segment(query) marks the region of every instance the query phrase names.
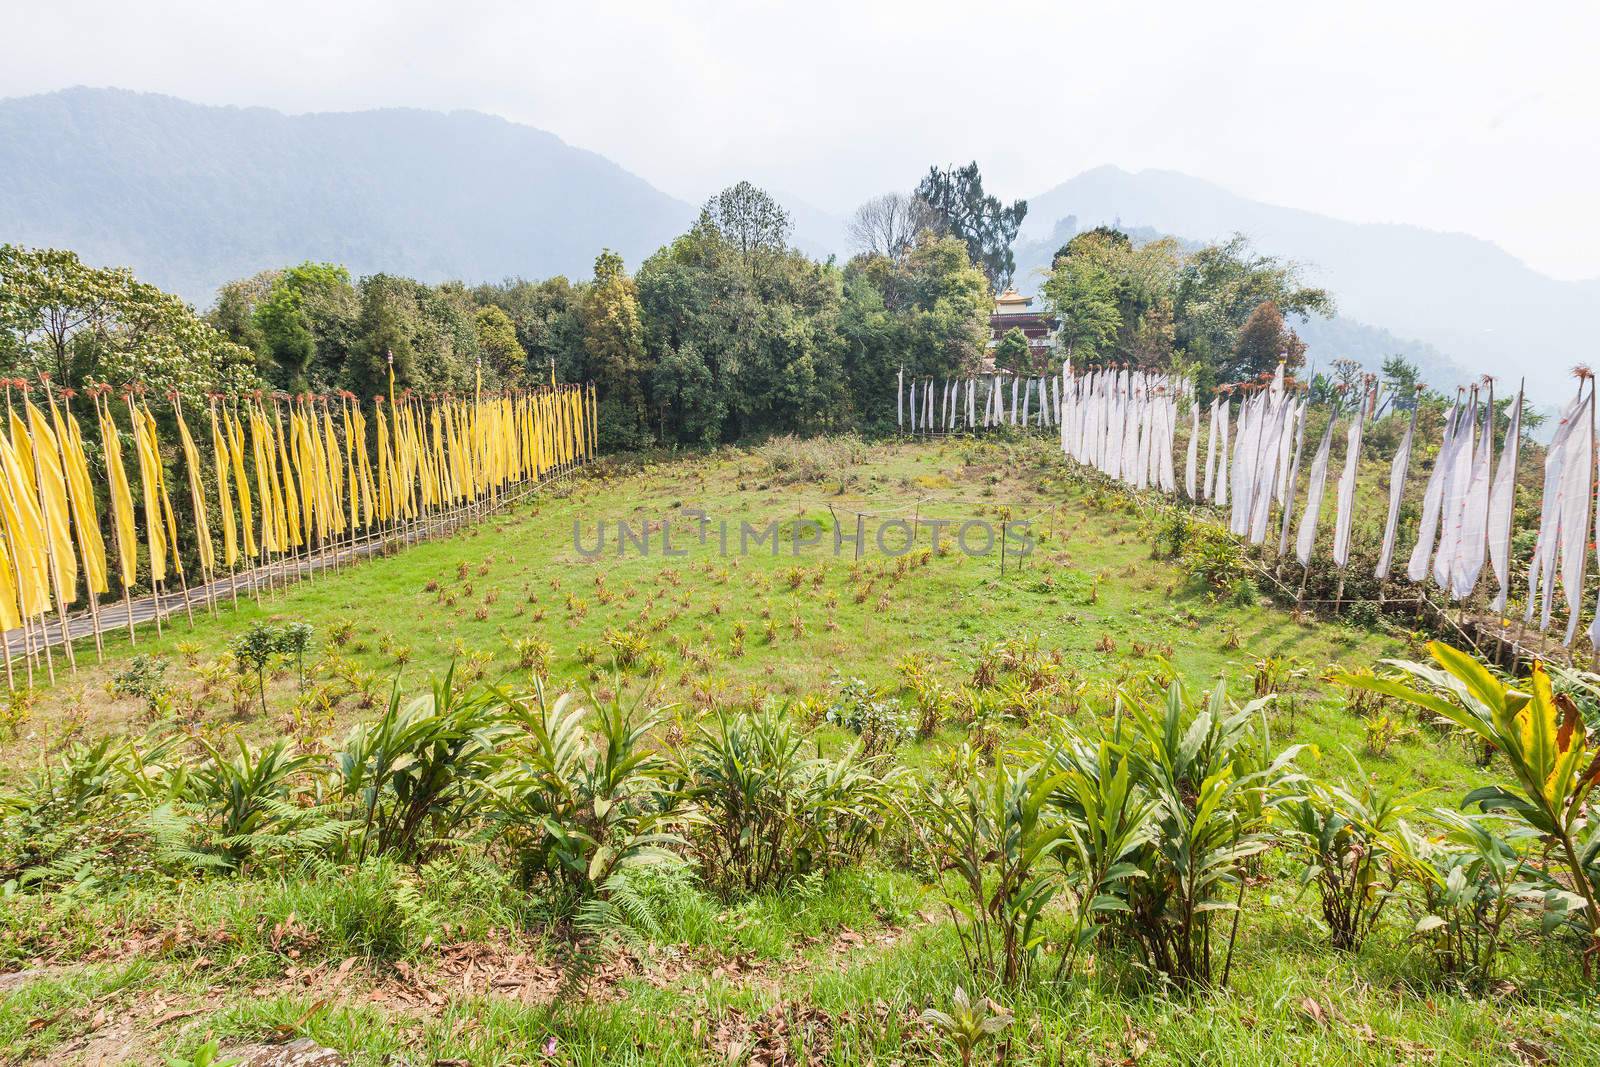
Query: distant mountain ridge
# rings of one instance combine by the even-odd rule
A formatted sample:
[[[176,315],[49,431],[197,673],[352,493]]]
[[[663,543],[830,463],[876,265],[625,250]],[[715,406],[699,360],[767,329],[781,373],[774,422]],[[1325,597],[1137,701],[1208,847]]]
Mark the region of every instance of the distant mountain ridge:
[[[71,248],[93,263],[123,265],[204,308],[222,282],[308,259],[341,262],[357,275],[386,270],[427,281],[587,275],[600,248],[616,248],[631,267],[692,225],[697,209],[597,154],[567,144],[553,134],[474,111],[445,113],[404,109],[291,116],[264,108],[212,107],[154,94],[82,88],[0,101],[0,241]],[[1208,182],[1165,170],[1130,172],[1108,166],[1090,170],[1034,197],[1017,247],[1019,287],[1037,289],[1037,272],[1071,230],[1108,222],[1198,242],[1246,232],[1260,250],[1305,263],[1309,279],[1334,291],[1340,315],[1303,328],[1319,363],[1346,354],[1370,362],[1396,350],[1421,363],[1430,382],[1441,388],[1483,372],[1511,381],[1526,373],[1532,394],[1548,405],[1569,395],[1569,367],[1596,359],[1589,321],[1600,302],[1600,279],[1576,282],[1548,279],[1486,240],[1403,225],[1354,223],[1250,200]],[[846,254],[843,219],[790,196],[797,245],[813,255]]]
[[[1466,235],[1384,223],[1356,223],[1250,200],[1205,181],[1169,171],[1148,170],[1131,173],[1111,165],[1093,169],[1031,199],[1024,239],[1044,244],[1058,221],[1072,215],[1084,229],[1104,222],[1144,227],[1190,240],[1218,240],[1238,231],[1249,235],[1258,250],[1300,261],[1312,283],[1328,286],[1338,301],[1340,318],[1378,327],[1400,338],[1416,338],[1472,374],[1494,373],[1505,384],[1527,374],[1530,392],[1546,403],[1561,401],[1570,391],[1569,368],[1596,359],[1589,321],[1600,303],[1600,280],[1564,281],[1542,275],[1492,243]]]
[[[390,271],[434,282],[456,277],[472,282],[512,276],[587,275],[603,246],[619,250],[631,266],[689,226],[696,211],[601,156],[569,145],[549,133],[476,112],[444,113],[403,109],[289,116],[269,109],[204,106],[156,94],[83,88],[0,101],[0,241],[71,248],[93,263],[131,266],[142,276],[204,307],[224,281],[307,259],[340,262],[357,274]]]

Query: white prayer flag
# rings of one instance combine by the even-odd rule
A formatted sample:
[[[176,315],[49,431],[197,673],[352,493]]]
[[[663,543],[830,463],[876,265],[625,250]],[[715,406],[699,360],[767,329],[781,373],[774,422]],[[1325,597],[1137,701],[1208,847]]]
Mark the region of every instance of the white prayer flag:
[[[1296,556],[1302,567],[1308,566],[1315,543],[1326,479],[1334,425],[1338,412],[1336,406],[1330,413],[1329,420],[1311,468],[1308,485],[1306,505],[1299,526],[1296,545]]]
[[[1342,571],[1348,562],[1355,492],[1362,441],[1362,429],[1364,421],[1359,407],[1347,432],[1346,456],[1338,488],[1336,518],[1332,555],[1335,566]]]
[[[1413,407],[1407,427],[1391,464],[1388,508],[1380,557],[1375,570],[1375,577],[1381,581],[1387,580],[1392,564],[1407,473],[1420,403]]]

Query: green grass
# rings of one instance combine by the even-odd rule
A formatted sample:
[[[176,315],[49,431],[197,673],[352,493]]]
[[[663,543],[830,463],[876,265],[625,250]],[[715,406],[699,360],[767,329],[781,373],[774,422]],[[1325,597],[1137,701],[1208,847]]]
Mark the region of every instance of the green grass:
[[[206,725],[264,738],[282,731],[301,692],[288,664],[271,681],[267,718],[249,705],[248,685],[232,711],[226,693],[234,674],[219,668],[209,691],[201,679],[236,636],[261,619],[302,620],[317,628],[307,687],[333,704],[305,715],[307,732],[366,716],[395,677],[412,689],[450,665],[492,681],[526,684],[515,645],[528,638],[550,647],[550,678],[556,685],[614,684],[605,632],[637,625],[643,611],[663,627],[648,636],[665,669],[652,683],[673,700],[730,703],[765,694],[791,699],[825,690],[833,670],[887,685],[901,656],[914,651],[933,659],[949,682],[966,681],[983,648],[1005,638],[1032,634],[1088,678],[1115,679],[1129,670],[1151,669],[1166,651],[1182,676],[1199,685],[1223,675],[1243,693],[1256,659],[1288,656],[1316,674],[1329,664],[1369,663],[1401,648],[1391,637],[1337,625],[1306,626],[1269,607],[1214,598],[1167,563],[1155,561],[1133,515],[1087,510],[1046,444],[875,447],[867,462],[832,471],[827,480],[781,485],[760,455],[739,450],[584,479],[475,529],[297,585],[284,594],[222,608],[217,618],[173,619],[159,638],[147,627],[131,648],[125,636],[109,636],[103,666],[81,647],[79,673],[37,690],[36,704],[14,739],[0,739],[0,766],[17,767],[69,737],[141,732],[152,720],[138,699],[109,695],[107,684],[137,654],[163,657],[187,714]],[[974,557],[952,550],[896,579],[893,558],[869,554],[858,566],[848,545],[835,557],[830,526],[819,549],[737,556],[738,526],[807,517],[828,524],[830,508],[851,528],[855,510],[889,519],[922,519],[917,548],[930,546],[929,520],[1028,521],[1040,544],[1026,560]],[[586,558],[574,549],[574,522],[592,546],[596,522],[667,520],[688,531],[696,508],[732,525],[730,557],[719,555],[715,527],[705,547],[691,540],[687,557],[639,556]],[[336,664],[345,675],[366,672],[367,703],[334,676]],[[746,628],[742,655],[731,651],[736,626]],[[586,648],[600,657],[592,666],[581,661]],[[635,668],[625,684],[647,684]]]
[[[824,478],[787,483],[760,452],[734,450],[640,467],[609,466],[476,529],[302,584],[283,595],[140,636],[137,648],[113,636],[102,667],[81,649],[79,675],[42,690],[18,737],[0,746],[0,765],[13,774],[71,739],[159,726],[134,699],[106,697],[105,683],[137,653],[165,656],[191,726],[261,739],[291,730],[309,742],[375,711],[335,675],[367,671],[372,689],[419,688],[430,672],[481,668],[483,680],[525,685],[516,642],[532,637],[547,646],[554,685],[659,686],[666,697],[700,708],[780,698],[814,709],[836,671],[896,692],[897,662],[917,652],[948,685],[970,683],[975,663],[994,642],[1029,634],[1079,677],[1096,712],[1111,682],[1164,667],[1201,686],[1222,675],[1241,698],[1250,693],[1256,660],[1279,656],[1305,669],[1270,715],[1280,742],[1309,741],[1308,770],[1346,776],[1356,754],[1369,774],[1448,806],[1484,778],[1463,746],[1415,728],[1381,758],[1362,753],[1364,729],[1324,674],[1407,653],[1405,636],[1326,622],[1308,625],[1265,603],[1216,596],[1152,555],[1134,514],[1094,507],[1046,444],[948,444],[876,446],[864,462],[827,464]],[[192,1050],[213,1034],[228,1043],[298,1033],[343,1051],[356,1063],[424,1062],[617,1064],[744,1062],[783,1043],[798,1063],[949,1062],[952,1054],[917,1018],[971,979],[932,890],[906,871],[875,864],[743,900],[719,901],[684,877],[645,887],[660,927],[574,962],[570,941],[503,872],[468,849],[413,871],[386,862],[173,881],[149,878],[98,893],[0,896],[0,970],[43,966],[44,974],[0,995],[0,1060],[25,1062],[76,1047],[119,1017],[132,1019],[142,1062]],[[1504,986],[1481,997],[1431,982],[1394,921],[1353,955],[1332,953],[1285,860],[1275,857],[1249,893],[1230,987],[1187,995],[1144,981],[1114,942],[1061,987],[1042,974],[1014,995],[985,988],[1018,1014],[1003,1041],[1008,1063],[1439,1063],[1583,1062],[1600,1038],[1592,988],[1579,986],[1570,954],[1532,943],[1515,946]],[[736,523],[834,515],[1030,521],[1041,543],[1020,566],[951,551],[896,573],[896,560],[819,551],[729,558],[695,544],[685,558],[586,558],[572,548],[575,520],[591,543],[596,520],[689,522],[692,508]],[[231,711],[223,682],[200,678],[233,637],[264,617],[309,621],[318,633],[307,689],[329,700],[310,711],[290,669],[274,676],[265,717],[247,700]],[[591,987],[526,998],[442,971],[451,946],[480,945],[591,976]],[[649,604],[648,654],[660,656],[660,674],[584,662],[584,648],[607,650],[606,631],[636,630]],[[965,734],[948,722],[933,739],[904,746],[904,762],[926,765]],[[438,975],[439,1004],[396,996],[417,975]],[[842,745],[843,730],[817,726],[819,744]],[[1061,937],[1060,916],[1049,915],[1046,937]]]

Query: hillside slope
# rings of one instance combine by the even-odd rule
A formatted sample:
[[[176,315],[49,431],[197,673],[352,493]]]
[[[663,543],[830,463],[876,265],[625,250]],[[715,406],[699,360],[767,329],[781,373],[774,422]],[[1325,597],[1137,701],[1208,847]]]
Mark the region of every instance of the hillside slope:
[[[508,276],[587,275],[600,248],[616,247],[632,265],[693,222],[694,210],[598,155],[572,147],[550,133],[475,112],[441,113],[402,109],[290,116],[263,108],[207,107],[160,95],[93,89],[76,89],[0,102],[0,241],[73,248],[93,263],[131,266],[140,276],[204,306],[220,283],[265,268],[311,259],[344,263],[357,275],[385,270],[433,281],[459,277],[475,282]]]

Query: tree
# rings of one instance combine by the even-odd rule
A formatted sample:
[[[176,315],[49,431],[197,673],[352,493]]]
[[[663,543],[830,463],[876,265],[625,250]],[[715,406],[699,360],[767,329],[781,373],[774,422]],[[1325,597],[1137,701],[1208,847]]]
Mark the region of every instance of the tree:
[[[229,645],[240,673],[252,673],[256,680],[262,715],[267,715],[267,706],[265,698],[265,676],[269,667],[282,651],[283,639],[282,631],[276,626],[265,622],[257,621],[244,633],[235,638]]]
[[[225,338],[256,354],[258,366],[263,371],[267,369],[268,354],[266,340],[254,316],[255,310],[267,297],[278,272],[265,270],[252,277],[227,283],[219,289],[215,304],[205,320]]]
[[[679,348],[667,350],[651,372],[651,389],[662,440],[681,440],[715,445],[721,439],[722,425],[727,413],[726,405],[709,367],[693,344],[685,344]]]
[[[916,190],[916,197],[927,206],[936,232],[960,238],[966,245],[973,262],[983,270],[992,288],[998,291],[1008,286],[1016,270],[1012,246],[1027,211],[1027,202],[1019,199],[1006,208],[999,199],[985,193],[978,165],[975,161],[961,168],[932,166]]]
[[[1282,315],[1274,301],[1268,299],[1252,310],[1239,331],[1230,371],[1235,378],[1244,379],[1275,370],[1280,359],[1287,361],[1292,353],[1289,339],[1291,331],[1286,330]]]
[[[590,372],[602,399],[599,426],[602,443],[634,448],[648,440],[645,381],[648,371],[640,311],[634,282],[625,272],[621,256],[608,249],[596,257],[594,282],[584,292],[583,307],[584,344]]]
[[[126,268],[89,268],[71,251],[26,248],[0,244],[0,371],[30,378],[48,373],[59,386],[78,388],[90,380],[118,386],[138,384],[159,395],[176,388],[192,395],[210,391],[255,387],[254,355],[221,335],[178,297],[135,279]]]
[[[525,356],[510,316],[501,307],[490,305],[478,308],[475,318],[476,334],[479,350],[489,365],[495,378],[503,385],[519,385],[524,381],[527,371]]]
[[[1009,371],[1018,375],[1026,376],[1033,373],[1030,347],[1025,334],[1020,328],[1013,327],[997,342],[994,352],[994,361],[996,369]]]
[[[1418,386],[1422,383],[1419,366],[1399,354],[1385,358],[1381,366],[1381,380],[1388,395],[1385,401],[1398,411],[1410,411],[1418,402]]]
[[[1094,245],[1107,245],[1131,252],[1133,248],[1132,240],[1126,233],[1114,227],[1103,224],[1076,234],[1058,249],[1051,262],[1084,251]]]
[[[391,356],[396,388],[411,386],[416,359],[412,339],[411,316],[402,279],[382,274],[363,279],[361,287],[360,340],[355,357],[347,369],[350,385],[362,397],[388,397]]]
[[[927,234],[907,258],[900,284],[904,291],[905,345],[908,371],[939,376],[976,373],[989,338],[989,318],[993,305],[990,287],[983,273],[970,262],[965,245],[955,237],[937,238]]]
[[[853,247],[861,254],[882,256],[896,263],[901,262],[915,245],[919,234],[932,228],[934,221],[926,203],[917,196],[891,192],[870,199],[857,208],[847,227],[847,233]]]
[[[741,181],[708,200],[703,211],[727,241],[747,260],[761,252],[780,252],[785,248],[792,229],[792,222],[787,212],[765,191],[747,181]]]
[[[1047,304],[1060,321],[1058,337],[1066,356],[1085,362],[1114,355],[1113,343],[1124,322],[1117,298],[1117,279],[1102,259],[1088,254],[1070,254],[1058,259],[1042,290]]]
[[[1190,358],[1206,365],[1223,380],[1233,380],[1256,373],[1259,367],[1238,359],[1239,332],[1259,305],[1271,301],[1280,316],[1332,315],[1334,302],[1325,290],[1301,285],[1299,265],[1252,252],[1247,238],[1237,234],[1224,244],[1207,246],[1185,256],[1172,293],[1177,345]],[[1293,337],[1291,348],[1304,350],[1291,331],[1283,340]]]
[[[298,292],[289,286],[275,286],[267,301],[257,309],[255,318],[271,361],[279,371],[280,383],[291,392],[300,392],[307,387],[306,374],[315,355],[315,342]]]
[[[569,381],[581,379],[587,374],[579,291],[566,277],[557,276],[540,282],[532,282],[519,279],[495,285],[483,285],[474,290],[474,298],[481,307],[493,306],[505,311],[514,325],[517,342],[525,354],[528,375],[535,381],[547,382],[552,368],[560,379]]]

